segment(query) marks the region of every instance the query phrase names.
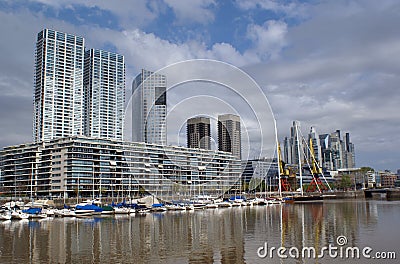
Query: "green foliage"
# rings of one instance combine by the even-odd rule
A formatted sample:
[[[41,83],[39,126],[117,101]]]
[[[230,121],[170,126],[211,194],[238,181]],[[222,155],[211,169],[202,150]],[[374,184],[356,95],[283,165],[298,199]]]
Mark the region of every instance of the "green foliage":
[[[343,175],[341,179],[338,183],[338,185],[337,183],[338,188],[342,189],[346,189],[351,187],[352,185],[351,177],[349,175],[345,174],[346,175]]]
[[[374,172],[374,169],[370,167],[361,167],[360,170],[360,172],[364,173],[364,174],[370,171]]]

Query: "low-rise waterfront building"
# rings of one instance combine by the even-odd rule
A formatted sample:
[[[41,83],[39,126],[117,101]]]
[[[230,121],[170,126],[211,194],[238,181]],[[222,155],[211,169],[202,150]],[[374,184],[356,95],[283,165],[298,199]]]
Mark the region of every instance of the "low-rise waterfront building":
[[[381,187],[387,188],[391,188],[395,187],[396,179],[397,181],[397,176],[396,174],[389,171],[381,171],[383,172],[379,172],[381,180]]]
[[[4,188],[4,192],[12,196],[63,197],[99,197],[103,196],[124,197],[140,195],[146,192],[166,200],[180,198],[197,194],[209,194],[220,195],[228,190],[239,178],[241,174],[241,164],[238,158],[227,152],[142,143],[74,136],[36,143],[32,143],[6,147],[0,152],[2,176],[2,184]]]

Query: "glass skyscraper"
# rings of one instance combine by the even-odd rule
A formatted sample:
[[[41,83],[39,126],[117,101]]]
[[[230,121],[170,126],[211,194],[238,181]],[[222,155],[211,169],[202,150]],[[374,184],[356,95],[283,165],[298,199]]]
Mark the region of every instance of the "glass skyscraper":
[[[36,45],[35,61],[33,138],[35,142],[43,141],[67,136],[82,135],[110,139],[123,139],[123,130],[125,99],[125,71],[124,56],[115,53],[94,49],[85,51],[84,38],[77,36],[49,29],[45,29],[38,33]]]
[[[166,84],[167,86],[166,76],[142,69],[141,73],[137,75],[132,84],[132,90],[133,94],[132,99],[132,141],[139,142],[143,142],[164,145],[167,143],[166,127]]]
[[[84,118],[86,136],[108,139],[117,139],[122,140],[123,136],[124,111],[125,93],[125,71],[124,56],[111,52],[95,49],[89,49],[85,54],[84,88],[85,100],[85,113]]]
[[[84,111],[83,78],[84,70],[84,38],[82,37],[69,34],[49,29],[45,29],[38,33],[36,45],[35,62],[34,95],[33,138],[35,142],[61,137],[76,135],[82,135],[84,132],[83,117]]]
[[[241,132],[240,117],[236,115],[230,114],[226,114],[224,115],[218,115],[218,150],[227,152],[231,152],[235,156],[241,160]]]
[[[196,148],[207,149],[207,150],[211,149],[211,139],[210,118],[204,117],[195,117],[187,120],[187,147],[190,148]]]

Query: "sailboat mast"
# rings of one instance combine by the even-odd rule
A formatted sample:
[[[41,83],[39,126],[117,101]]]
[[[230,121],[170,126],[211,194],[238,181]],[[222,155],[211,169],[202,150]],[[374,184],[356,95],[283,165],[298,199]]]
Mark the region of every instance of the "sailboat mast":
[[[280,165],[281,161],[280,160],[279,145],[277,129],[276,119],[274,119],[274,124],[276,145],[276,152],[278,168],[278,185],[279,197],[282,197],[281,178]]]
[[[32,164],[31,169],[31,173],[30,177],[31,176],[30,183],[31,187],[30,185],[30,197],[33,203],[33,162]]]
[[[302,167],[300,151],[300,146],[301,140],[300,142],[299,137],[298,124],[296,120],[295,125],[296,133],[297,143],[298,161],[299,167],[300,185],[301,190],[301,194],[302,196],[304,195],[303,190],[303,186],[302,171]]]

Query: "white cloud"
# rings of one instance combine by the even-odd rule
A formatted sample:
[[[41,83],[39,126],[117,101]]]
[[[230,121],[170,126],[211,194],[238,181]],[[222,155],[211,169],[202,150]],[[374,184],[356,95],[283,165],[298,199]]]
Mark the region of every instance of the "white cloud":
[[[258,9],[258,8],[270,11],[277,13],[283,13],[289,17],[305,17],[307,12],[307,3],[292,2],[286,3],[282,1],[270,0],[236,0],[236,3],[239,8],[246,11],[251,10]]]
[[[164,0],[167,5],[172,8],[179,24],[183,24],[188,23],[195,22],[203,24],[208,24],[214,21],[214,14],[212,9],[216,4],[215,0],[193,0],[189,1],[173,0]]]
[[[151,22],[157,18],[159,14],[164,13],[166,6],[170,7],[174,12],[177,24],[193,23],[208,24],[214,21],[214,14],[212,10],[216,5],[215,0],[194,0],[188,1],[172,0],[154,1],[136,0],[131,2],[123,0],[104,1],[90,0],[71,0],[67,2],[60,0],[31,0],[31,2],[37,2],[54,8],[59,10],[65,8],[73,8],[80,5],[90,8],[99,8],[100,10],[109,11],[117,17],[121,26],[125,29],[129,30],[139,26],[145,25]]]
[[[250,53],[253,52],[265,60],[277,58],[281,50],[285,47],[286,43],[286,35],[288,31],[287,24],[281,21],[270,20],[265,22],[262,26],[255,24],[250,24],[247,29],[247,37],[252,41],[254,48]]]
[[[143,26],[151,22],[158,17],[159,12],[162,12],[162,7],[159,5],[155,5],[144,0],[127,1],[123,0],[104,1],[90,0],[71,0],[67,2],[62,0],[30,0],[30,2],[44,4],[46,8],[51,7],[57,10],[60,10],[65,8],[74,9],[75,6],[83,6],[89,8],[98,8],[104,11],[108,11],[113,14],[117,18],[120,25],[124,28],[128,29],[134,27]],[[84,17],[79,18],[84,20]]]

